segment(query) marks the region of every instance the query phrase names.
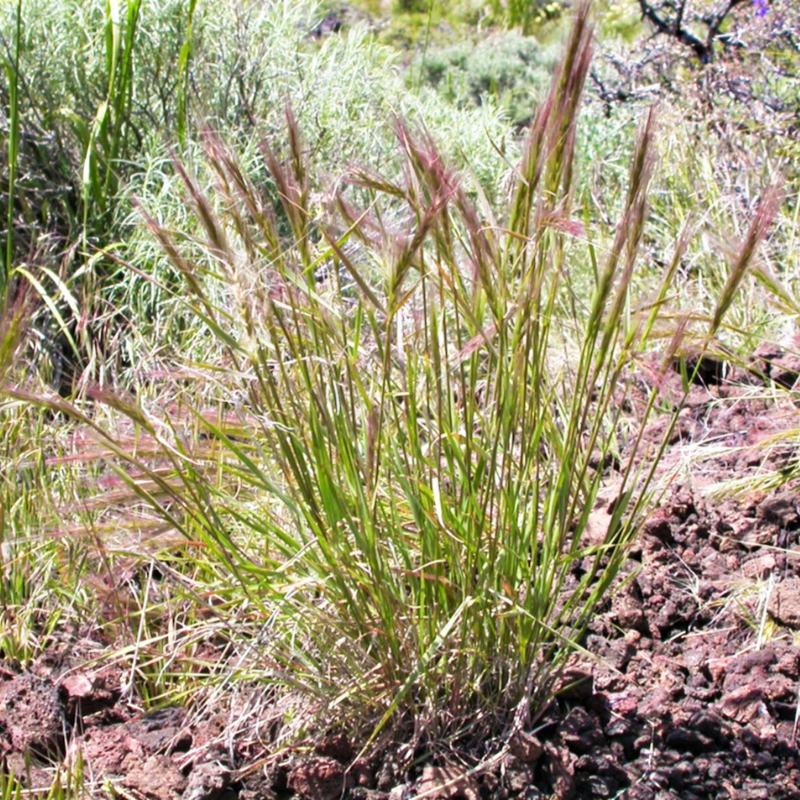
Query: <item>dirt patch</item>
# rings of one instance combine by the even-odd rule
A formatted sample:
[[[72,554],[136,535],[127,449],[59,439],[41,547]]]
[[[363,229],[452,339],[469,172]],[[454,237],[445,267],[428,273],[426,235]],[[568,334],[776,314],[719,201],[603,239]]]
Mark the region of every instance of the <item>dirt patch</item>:
[[[44,756],[57,751],[62,741],[63,729],[63,708],[57,688],[50,682],[28,673],[16,675],[7,673],[0,684],[0,731],[4,732],[5,748],[10,751],[27,752]]]

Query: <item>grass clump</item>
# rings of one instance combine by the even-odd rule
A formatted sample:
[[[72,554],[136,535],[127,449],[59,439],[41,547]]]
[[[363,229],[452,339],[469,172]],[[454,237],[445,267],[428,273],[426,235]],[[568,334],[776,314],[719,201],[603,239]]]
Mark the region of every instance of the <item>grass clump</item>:
[[[96,389],[85,407],[9,389],[6,395],[55,407],[89,425],[130,498],[206,553],[229,577],[228,588],[261,622],[255,660],[273,679],[303,693],[325,719],[346,720],[371,743],[384,727],[409,724],[430,737],[508,734],[534,717],[552,693],[555,679],[610,590],[648,506],[659,447],[642,457],[640,436],[659,391],[642,398],[643,413],[625,438],[625,400],[632,398],[634,364],[655,333],[685,242],[681,241],[660,285],[640,300],[633,292],[653,167],[654,114],[642,118],[621,216],[609,245],[600,250],[574,208],[574,150],[581,97],[591,60],[592,30],[586,4],[580,6],[561,67],[531,126],[506,213],[495,219],[489,204],[469,193],[427,134],[395,122],[399,175],[356,169],[322,199],[312,199],[312,179],[297,122],[290,112],[286,150],[264,148],[263,155],[277,209],[229,147],[213,134],[205,138],[205,161],[213,182],[208,190],[175,162],[199,236],[181,237],[143,208],[147,227],[182,284],[172,290],[211,344],[203,361],[166,351],[177,379],[143,387],[138,397]],[[765,226],[755,227],[712,322],[717,327]],[[600,466],[624,455],[623,467],[610,486]],[[97,409],[116,413],[128,429],[102,423]],[[678,324],[663,364],[667,369],[685,327]],[[601,493],[608,493],[603,524],[592,515]],[[180,389],[180,376],[191,373],[193,388]]]
[[[623,181],[617,152],[606,205],[578,204],[583,91],[592,57],[592,30],[586,2],[580,8],[556,79],[535,112],[504,203],[496,203],[497,153],[464,178],[449,156],[487,154],[486,134],[425,94],[400,102],[392,131],[374,131],[361,123],[393,105],[377,84],[346,86],[339,56],[356,65],[368,45],[363,31],[269,61],[275,40],[246,39],[241,63],[228,39],[203,63],[196,57],[207,19],[171,39],[193,79],[247,65],[264,96],[233,88],[208,117],[227,134],[193,131],[185,79],[173,110],[180,152],[147,151],[141,175],[125,187],[137,214],[124,220],[128,248],[109,247],[98,254],[121,269],[116,285],[95,286],[92,324],[100,329],[113,315],[129,320],[119,365],[97,354],[99,380],[70,401],[40,391],[14,361],[18,316],[0,329],[4,432],[27,443],[9,454],[15,473],[0,479],[3,656],[30,663],[53,631],[38,619],[48,601],[68,606],[69,618],[96,619],[119,646],[127,697],[147,707],[193,698],[202,683],[223,690],[258,677],[273,701],[279,687],[303,699],[285,730],[299,731],[311,715],[354,731],[366,749],[389,730],[426,738],[492,742],[483,752],[502,750],[516,730],[534,723],[554,691],[557,677],[608,597],[654,496],[662,444],[646,445],[643,431],[655,409],[667,409],[664,442],[668,441],[681,404],[658,388],[689,334],[702,349],[721,329],[777,209],[777,194],[768,193],[729,264],[718,258],[715,296],[686,317],[671,310],[689,247],[688,224],[670,227],[683,210],[659,196],[655,220],[648,199],[654,172],[655,113],[641,113],[637,130],[588,120],[626,144],[631,160]],[[285,70],[286,83],[301,100],[278,126],[276,89],[265,84],[265,63]],[[30,529],[84,545],[65,555],[48,540],[37,551]],[[363,164],[326,189],[326,177],[357,152]],[[197,647],[212,636],[219,649],[214,664],[198,663]],[[436,144],[450,129],[459,136],[448,155]],[[329,82],[347,98],[313,96]],[[44,450],[40,444],[55,419],[59,436]],[[659,226],[656,268],[651,223]],[[432,136],[418,118],[434,118]],[[661,342],[662,358],[646,356]],[[99,584],[105,597],[87,598]]]

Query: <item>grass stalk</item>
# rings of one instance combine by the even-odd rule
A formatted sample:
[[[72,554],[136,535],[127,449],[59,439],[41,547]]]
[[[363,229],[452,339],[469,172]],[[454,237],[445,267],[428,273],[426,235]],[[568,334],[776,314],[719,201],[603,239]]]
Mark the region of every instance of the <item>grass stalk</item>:
[[[194,17],[197,0],[189,0],[187,11],[187,16],[185,40],[180,51],[178,67],[179,82],[178,91],[177,122],[177,134],[180,145],[185,147],[186,141],[189,82],[194,33],[193,29]]]
[[[92,206],[96,206],[102,216],[108,211],[110,199],[117,193],[119,161],[124,153],[128,131],[127,118],[132,100],[134,59],[138,26],[141,9],[141,0],[130,0],[126,5],[126,17],[123,25],[121,0],[107,0],[105,16],[105,62],[107,86],[105,97],[98,107],[85,139],[82,182],[83,186],[83,217],[84,241],[87,234]]]
[[[4,247],[0,248],[3,258],[2,268],[0,268],[0,312],[6,307],[14,257],[14,202],[17,164],[19,153],[20,131],[20,115],[18,98],[19,86],[19,70],[22,30],[22,0],[18,0],[16,7],[13,61],[6,59],[5,67],[9,90],[9,128],[7,148],[8,168],[8,189],[6,227],[6,236]]]

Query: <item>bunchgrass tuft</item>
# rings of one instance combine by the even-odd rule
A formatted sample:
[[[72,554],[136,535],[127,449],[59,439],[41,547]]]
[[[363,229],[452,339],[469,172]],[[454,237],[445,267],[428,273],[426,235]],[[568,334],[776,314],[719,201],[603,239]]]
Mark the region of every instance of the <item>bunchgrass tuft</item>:
[[[607,250],[596,246],[587,214],[576,211],[575,153],[579,110],[593,51],[589,2],[580,3],[560,68],[532,123],[505,211],[494,218],[485,199],[470,192],[427,132],[396,119],[393,174],[355,168],[322,199],[313,196],[308,154],[292,111],[286,113],[286,147],[263,146],[266,188],[217,134],[205,134],[206,188],[177,157],[173,167],[184,188],[192,231],[174,232],[143,204],[143,222],[181,282],[158,288],[180,306],[207,343],[205,362],[175,351],[164,375],[171,402],[96,387],[75,403],[14,385],[4,391],[12,402],[38,404],[76,420],[96,441],[81,457],[113,468],[114,492],[84,506],[92,513],[106,505],[150,514],[227,576],[228,591],[263,628],[248,657],[273,681],[305,695],[323,718],[343,720],[371,743],[390,726],[409,725],[430,737],[509,734],[543,710],[557,677],[611,591],[651,500],[662,444],[645,452],[642,433],[660,397],[657,376],[628,435],[622,434],[637,362],[666,324],[672,337],[658,369],[668,370],[687,326],[666,316],[667,303],[689,235],[682,234],[656,293],[639,297],[636,290],[654,161],[655,113],[642,117],[618,223]],[[770,203],[758,214],[710,325],[717,331],[771,218]],[[143,597],[135,646],[158,639],[148,628]],[[601,525],[592,514],[602,494],[608,511]],[[602,466],[617,459],[622,468],[607,474]],[[197,389],[182,386],[189,374]]]

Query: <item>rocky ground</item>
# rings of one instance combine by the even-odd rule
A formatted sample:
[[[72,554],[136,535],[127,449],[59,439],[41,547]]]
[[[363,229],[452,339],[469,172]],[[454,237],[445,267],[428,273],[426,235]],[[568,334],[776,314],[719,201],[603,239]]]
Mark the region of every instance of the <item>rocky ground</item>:
[[[757,352],[751,371],[711,365],[691,392],[661,469],[675,478],[659,509],[649,519],[628,559],[629,579],[594,624],[584,646],[595,657],[576,660],[563,682],[564,690],[530,730],[516,733],[505,753],[476,774],[470,774],[471,752],[425,760],[425,753],[393,749],[370,761],[356,760],[353,744],[343,734],[322,737],[311,747],[276,754],[226,735],[222,717],[198,725],[176,707],[136,716],[120,699],[124,674],[96,659],[103,645],[81,630],[65,634],[27,671],[0,667],[0,755],[33,786],[50,786],[53,778],[36,754],[59,753],[66,759],[80,759],[91,786],[113,786],[120,797],[153,800],[250,800],[284,797],[330,800],[339,797],[400,800],[404,798],[630,798],[634,800],[743,800],[800,798],[800,754],[797,749],[800,677],[800,496],[795,447],[800,420],[791,391],[776,391],[776,386],[793,387],[800,364],[775,348]],[[720,499],[718,483],[744,479],[740,495]],[[777,470],[784,482],[775,488],[759,478]],[[649,435],[656,442],[664,429],[657,424]]]

